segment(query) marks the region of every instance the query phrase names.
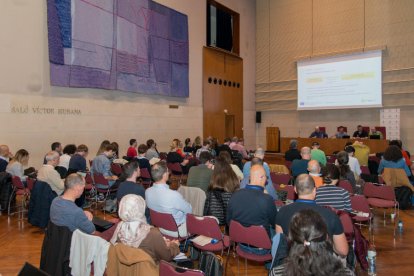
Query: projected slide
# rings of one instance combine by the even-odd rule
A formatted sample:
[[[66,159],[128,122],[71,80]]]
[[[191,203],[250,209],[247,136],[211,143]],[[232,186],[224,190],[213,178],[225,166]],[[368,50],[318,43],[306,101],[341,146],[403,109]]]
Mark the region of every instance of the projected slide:
[[[382,107],[382,70],[381,51],[373,51],[369,52],[335,57],[315,59],[298,62],[298,110],[321,109],[350,108],[377,107]]]

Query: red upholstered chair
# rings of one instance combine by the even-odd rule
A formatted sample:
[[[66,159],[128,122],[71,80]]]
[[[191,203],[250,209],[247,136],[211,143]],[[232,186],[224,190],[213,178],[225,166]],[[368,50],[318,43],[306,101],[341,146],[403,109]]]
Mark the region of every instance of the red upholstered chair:
[[[22,215],[22,219],[23,218],[23,214],[26,210],[26,202],[30,196],[30,192],[29,189],[24,186],[19,176],[12,176],[12,187],[13,189],[9,199],[8,206],[8,216],[12,215],[11,210],[11,202],[14,195],[21,196],[21,205],[19,209],[20,209],[17,213]]]
[[[291,169],[292,161],[289,161],[285,160],[285,166],[290,170]]]
[[[370,127],[368,126],[362,126],[362,130],[368,134],[369,134],[370,130]]]
[[[371,174],[369,169],[368,166],[360,166],[361,172],[363,174],[370,175]]]
[[[383,135],[383,139],[387,139],[386,134],[386,127],[381,126],[377,126],[376,125],[375,130],[380,131]]]
[[[352,220],[349,214],[345,211],[341,211],[340,213],[339,211],[339,218],[343,227],[344,231],[345,234],[349,243],[353,241],[354,235],[354,228]]]
[[[260,262],[264,262],[272,260],[272,256],[270,253],[263,255],[258,255],[251,253],[246,252],[242,250],[239,244],[241,243],[245,244],[259,248],[266,249],[270,250],[272,245],[271,241],[268,234],[263,226],[254,226],[244,227],[238,222],[231,220],[229,230],[230,236],[230,240],[235,243],[235,249],[236,255],[241,257],[245,259],[245,271],[247,271],[247,259],[253,261]],[[227,258],[226,263],[227,263],[229,258]]]
[[[319,126],[320,133],[321,132],[326,133],[326,127],[322,126]]]
[[[384,208],[384,226],[386,222],[386,217],[385,210],[389,208],[394,208],[394,212],[399,218],[399,208],[398,203],[395,198],[395,193],[393,187],[383,185],[379,186],[368,182],[364,184],[364,194],[367,198],[367,200],[370,206],[376,208]]]
[[[187,214],[186,225],[187,223],[187,231],[189,235],[202,235],[211,238],[215,239],[219,242],[213,244],[211,243],[204,246],[197,245],[196,243],[193,243],[193,246],[203,251],[209,251],[214,252],[221,251],[221,254],[223,254],[224,249],[229,247],[230,243],[229,236],[223,234],[221,231],[216,219],[209,217],[204,217],[196,216],[192,214]]]
[[[335,164],[336,159],[337,159],[336,155],[333,155],[329,156],[329,157],[327,161],[327,163],[334,164]]]
[[[277,185],[283,184],[288,185],[292,177],[288,174],[278,173],[271,172],[270,174],[272,182],[275,184],[279,184]]]
[[[116,175],[119,176],[122,174],[122,168],[120,164],[112,163],[111,164],[111,172]]]
[[[141,184],[143,185],[145,189],[146,189],[152,185],[151,175],[150,174],[147,168],[141,168],[140,171]]]
[[[159,275],[162,276],[203,276],[204,274],[202,271],[198,270],[175,266],[175,265],[162,260],[160,261],[159,270]]]
[[[347,180],[340,180],[338,184],[338,187],[340,187],[344,189],[349,192],[350,196],[351,195],[354,193],[353,190],[351,183]]]
[[[338,126],[337,129],[338,132],[341,127],[342,127],[346,133],[348,132],[347,129],[347,127],[343,126]]]
[[[180,164],[178,163],[167,163],[167,166],[169,170],[171,173],[171,180],[177,179],[179,182],[180,185],[185,178],[186,180],[186,175],[184,174]]]
[[[93,184],[94,182],[93,186],[96,190],[99,194],[100,193],[104,194],[104,200],[103,198],[104,206],[106,206],[106,201],[109,194],[117,191],[117,187],[112,187],[109,185],[109,181],[101,174],[97,173],[93,173],[95,174],[92,174]],[[98,201],[98,197],[97,196],[95,202],[97,205]],[[104,208],[104,212],[105,214],[105,209],[107,208]]]
[[[372,234],[372,229],[371,225],[373,217],[369,204],[365,196],[361,195],[355,195],[351,197],[351,204],[353,211],[364,213],[369,215],[368,216],[356,215],[352,217],[353,221],[360,226],[365,225],[364,222],[368,222],[368,225],[370,234]]]
[[[161,213],[150,209],[150,214],[151,224],[155,226],[169,231],[176,232],[178,233],[178,226],[176,223],[172,214],[165,213]],[[184,240],[188,237],[182,237],[178,236],[178,237],[179,238],[170,236],[163,234],[166,238],[171,239],[177,239],[180,241]]]
[[[31,193],[32,189],[33,190],[35,183],[35,179],[28,177],[26,180],[27,187]]]

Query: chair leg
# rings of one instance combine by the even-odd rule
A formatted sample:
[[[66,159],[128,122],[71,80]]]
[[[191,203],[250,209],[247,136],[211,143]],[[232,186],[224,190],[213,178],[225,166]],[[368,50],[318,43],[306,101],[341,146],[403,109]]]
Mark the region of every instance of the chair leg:
[[[15,192],[15,188],[13,186],[13,189],[9,199],[8,206],[8,216],[10,216],[11,201],[13,197]]]

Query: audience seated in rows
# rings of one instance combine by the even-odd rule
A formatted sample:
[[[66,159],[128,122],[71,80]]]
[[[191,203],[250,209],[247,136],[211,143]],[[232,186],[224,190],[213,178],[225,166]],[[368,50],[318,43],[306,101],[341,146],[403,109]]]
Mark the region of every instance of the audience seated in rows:
[[[45,164],[38,170],[37,179],[44,182],[48,183],[53,191],[58,195],[62,194],[64,190],[64,182],[61,178],[60,174],[55,170],[55,168],[59,163],[59,153],[55,151],[50,151],[46,156],[46,161],[47,163]]]
[[[22,182],[26,182],[27,176],[24,175],[24,167],[28,165],[29,157],[29,153],[24,149],[19,149],[15,154],[13,158],[11,159],[6,168],[6,173],[7,171],[10,175],[19,177]]]
[[[150,160],[146,158],[146,153],[148,149],[147,145],[143,144],[140,144],[138,147],[138,154],[137,158],[139,165],[140,168],[143,169],[147,169],[150,174],[151,172],[151,166],[149,161]]]
[[[243,167],[243,172],[244,178],[249,178],[251,165],[251,161],[249,161],[245,163]],[[254,158],[257,158],[262,160],[263,161],[264,159],[265,152],[264,149],[260,148],[257,148],[254,154]],[[270,178],[270,169],[269,165],[265,162],[263,162],[263,165],[264,168],[266,173],[266,176],[269,180]]]
[[[403,149],[402,145],[402,141],[400,140],[393,140],[389,142],[389,145],[394,145],[398,147],[401,151],[407,165],[409,167],[411,166],[411,162],[409,154],[406,150]]]
[[[65,191],[62,195],[55,198],[52,202],[50,209],[50,219],[53,224],[60,226],[65,226],[69,228],[72,232],[77,229],[89,234],[93,234],[95,231],[95,227],[92,221],[93,215],[88,211],[84,211],[80,208],[73,202],[82,195],[84,190],[85,184],[83,177],[75,173],[68,176],[65,181]]]
[[[290,149],[285,152],[285,160],[288,161],[292,161],[296,159],[301,159],[300,151],[297,148],[297,140],[292,139],[290,142],[289,148]]]
[[[13,156],[9,149],[10,148],[6,145],[0,145],[0,172],[2,172],[6,171],[7,166],[9,162],[10,158],[11,157]]]
[[[333,248],[336,253],[341,256],[347,256],[348,252],[348,245],[341,222],[336,214],[329,209],[316,205],[315,199],[316,193],[316,188],[312,177],[306,174],[301,174],[296,178],[294,190],[298,195],[298,200],[291,204],[282,207],[279,211],[276,221],[276,233],[289,233],[289,226],[294,215],[298,212],[304,209],[311,209],[320,214],[327,225],[329,236],[333,241]]]
[[[308,170],[309,174],[313,179],[315,183],[315,187],[318,188],[323,185],[323,179],[321,176],[321,170],[320,163],[316,160],[310,160],[308,163]]]
[[[186,138],[184,142],[184,147],[183,149],[184,153],[189,154],[193,154],[195,152],[193,146],[192,148],[191,140],[190,138]]]
[[[237,151],[241,154],[244,159],[249,159],[249,157],[247,151],[244,146],[243,141],[244,140],[237,138],[239,137],[234,137],[233,136],[232,141],[229,146],[231,150],[233,150]]]
[[[178,139],[174,139],[171,144],[170,147],[170,151],[167,155],[167,162],[170,163],[179,163],[181,167],[184,174],[188,174],[189,169],[187,165],[189,164],[189,160],[185,158],[185,154],[182,152],[181,147],[181,143]]]
[[[410,169],[407,165],[404,158],[402,153],[399,147],[395,145],[392,145],[388,147],[384,153],[383,157],[380,162],[378,170],[378,174],[382,174],[385,167],[386,168],[398,168],[403,169],[409,178],[412,179],[412,173]]]
[[[160,232],[160,230],[148,224],[145,215],[146,203],[143,197],[133,194],[128,194],[123,197],[119,204],[118,216],[121,220],[118,224],[114,233],[111,239],[111,244],[121,243],[133,248],[139,248],[143,250],[152,257],[153,260],[158,264],[160,260],[171,261],[179,252],[179,244],[178,240],[169,240],[164,238]]]
[[[102,154],[106,149],[107,146],[111,144],[109,140],[103,140],[100,145],[97,152],[96,156],[98,156]]]
[[[157,146],[154,140],[152,139],[150,139],[146,142],[148,149],[146,153],[146,157],[149,161],[150,160],[153,158],[159,158],[159,153],[156,146]]]
[[[230,225],[231,220],[235,220],[244,226],[259,225],[263,226],[268,233],[270,238],[273,236],[276,217],[278,213],[273,198],[269,195],[264,193],[266,182],[266,171],[262,165],[252,165],[250,172],[250,183],[246,187],[235,192],[230,199],[227,208],[227,224]],[[256,248],[241,244],[242,250],[259,254],[265,254],[269,253],[267,250]]]
[[[344,151],[348,153],[348,165],[350,169],[354,174],[355,178],[355,180],[357,180],[359,179],[361,174],[361,170],[360,165],[358,159],[354,157],[355,149],[353,146],[349,145],[350,146],[345,146]],[[337,158],[335,161],[335,165],[339,165],[338,162]]]
[[[59,166],[65,168],[66,170],[66,172],[69,168],[69,165],[71,157],[75,154],[77,148],[76,145],[72,144],[69,144],[65,146],[63,150],[63,154],[60,157],[59,162]]]
[[[130,139],[129,144],[130,145],[127,151],[126,157],[127,156],[129,158],[134,158],[136,157],[138,153],[137,152],[137,140],[135,139]]]
[[[297,177],[298,175],[308,173],[307,166],[308,168],[308,162],[310,161],[311,157],[311,151],[309,147],[302,147],[300,152],[301,156],[301,159],[294,159],[291,165],[291,169],[292,175],[293,177]]]
[[[197,150],[196,153],[196,158],[199,158],[201,153],[204,152],[211,152],[211,142],[209,140],[205,139],[203,142],[203,143],[202,147]]]
[[[227,161],[223,158],[219,156],[216,160],[211,178],[208,189],[206,194],[206,198],[203,215],[213,216],[217,218],[220,225],[226,225],[226,212],[228,208],[228,203],[231,197],[235,191],[239,189],[239,181],[237,177]]]
[[[275,267],[270,271],[269,276],[294,275],[334,275],[349,276],[354,275],[352,271],[345,267],[342,261],[335,257],[333,253],[332,243],[335,244],[335,240],[332,240],[332,236],[326,223],[326,219],[313,209],[302,209],[294,214],[291,219],[289,229],[287,233],[290,244],[290,248],[288,257],[282,265]]]
[[[98,173],[103,175],[108,181],[109,186],[112,187],[115,183],[118,177],[112,173],[111,168],[111,160],[109,160],[113,157],[114,153],[114,146],[110,144],[108,144],[102,152],[93,159],[91,171],[92,174]]]
[[[322,165],[320,166],[325,166],[327,162],[326,156],[324,152],[320,149],[320,145],[318,142],[314,142],[312,143],[311,158],[312,160],[316,160]]]
[[[200,164],[197,166],[192,166],[189,171],[187,181],[187,186],[190,187],[197,187],[201,189],[205,192],[207,192],[213,172],[212,167],[213,169],[213,165],[211,162],[212,158],[211,154],[207,151],[202,151],[199,157]]]
[[[351,185],[353,189],[353,192],[356,193],[357,191],[356,186],[356,182],[355,177],[353,171],[351,171],[350,167],[348,164],[349,160],[349,156],[347,152],[345,151],[340,151],[337,155],[338,166],[340,174],[340,180],[347,180]]]
[[[154,182],[153,186],[147,189],[145,193],[148,208],[158,212],[172,214],[177,225],[180,237],[187,237],[186,216],[188,213],[192,213],[192,207],[182,196],[179,192],[169,189],[167,182],[169,178],[169,172],[166,164],[164,161],[160,161],[152,166],[151,172]],[[164,228],[159,230],[166,235],[174,237],[178,237],[178,233],[165,230]]]
[[[317,205],[324,206],[329,206],[337,210],[341,210],[349,212],[352,212],[350,197],[349,193],[344,189],[340,187],[336,187],[339,181],[339,177],[340,173],[338,167],[333,164],[327,164],[324,170],[323,186],[316,189],[316,196],[315,200]]]
[[[76,152],[71,158],[69,162],[69,166],[68,173],[73,172],[79,172],[77,171],[86,172],[87,170],[87,163],[86,158],[88,155],[88,148],[86,145],[82,144],[77,147]]]
[[[138,177],[140,176],[140,168],[138,163],[136,160],[132,160],[124,165],[122,169],[122,173],[119,179],[121,181],[118,188],[116,196],[118,202],[120,202],[124,196],[130,194],[134,194],[140,196],[145,199],[145,188],[141,184],[136,182]]]

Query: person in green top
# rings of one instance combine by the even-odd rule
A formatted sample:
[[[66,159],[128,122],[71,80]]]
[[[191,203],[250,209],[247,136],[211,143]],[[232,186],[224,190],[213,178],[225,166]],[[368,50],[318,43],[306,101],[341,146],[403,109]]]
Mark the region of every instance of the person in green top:
[[[311,160],[316,160],[323,166],[325,166],[327,162],[326,156],[324,152],[325,151],[323,151],[319,149],[320,145],[318,142],[313,142],[312,145],[311,156]]]

